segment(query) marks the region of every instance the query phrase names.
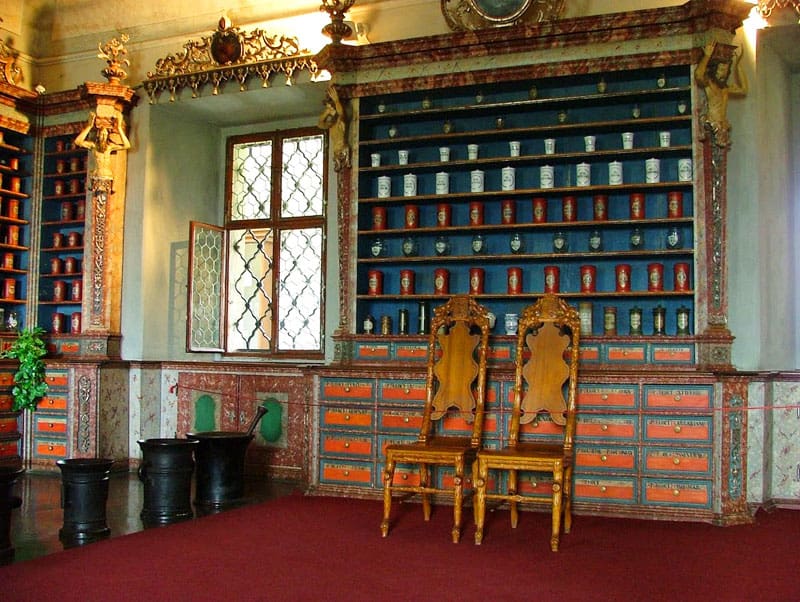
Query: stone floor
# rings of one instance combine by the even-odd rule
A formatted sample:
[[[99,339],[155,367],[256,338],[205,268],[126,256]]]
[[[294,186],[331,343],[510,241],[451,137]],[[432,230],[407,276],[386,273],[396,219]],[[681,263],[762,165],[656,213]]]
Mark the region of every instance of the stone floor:
[[[64,550],[65,546],[59,539],[59,530],[63,524],[63,511],[60,504],[61,488],[60,474],[38,474],[26,473],[17,482],[15,490],[22,499],[22,507],[13,511],[11,527],[11,538],[15,551],[15,563]],[[110,538],[143,530],[140,514],[142,509],[143,487],[135,473],[111,473],[109,481],[109,493],[106,508],[107,524],[111,531]],[[248,479],[245,484],[245,496],[240,505],[251,504],[290,493],[298,487],[293,483]]]

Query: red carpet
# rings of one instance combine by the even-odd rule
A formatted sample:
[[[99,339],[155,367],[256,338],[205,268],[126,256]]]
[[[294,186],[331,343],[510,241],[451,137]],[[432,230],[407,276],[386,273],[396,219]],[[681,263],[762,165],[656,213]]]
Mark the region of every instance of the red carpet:
[[[231,600],[543,600],[800,601],[800,512],[784,510],[758,514],[755,524],[722,528],[709,525],[575,516],[572,534],[562,536],[560,552],[549,552],[549,514],[523,513],[517,530],[510,529],[507,509],[488,514],[484,544],[475,547],[472,540],[474,529],[468,524],[460,544],[450,543],[450,508],[439,508],[429,524],[424,524],[418,504],[395,505],[394,528],[387,539],[380,538],[381,504],[373,501],[292,496],[203,518],[108,540],[0,568],[0,598],[7,601],[32,600],[82,601]]]

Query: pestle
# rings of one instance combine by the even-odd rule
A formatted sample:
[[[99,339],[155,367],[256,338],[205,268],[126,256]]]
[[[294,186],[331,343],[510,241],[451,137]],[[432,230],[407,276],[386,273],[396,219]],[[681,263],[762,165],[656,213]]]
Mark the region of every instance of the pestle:
[[[267,412],[267,409],[263,405],[259,405],[256,410],[256,414],[253,418],[246,432],[248,435],[252,435],[258,423],[261,419]]]

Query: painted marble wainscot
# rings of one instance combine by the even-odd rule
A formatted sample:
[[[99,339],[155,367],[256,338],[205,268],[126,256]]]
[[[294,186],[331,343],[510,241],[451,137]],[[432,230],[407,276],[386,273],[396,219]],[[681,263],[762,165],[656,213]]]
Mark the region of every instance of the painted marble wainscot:
[[[129,394],[128,370],[127,365],[110,367],[103,367],[100,372],[100,381],[98,395],[98,413],[99,427],[101,435],[98,448],[98,456],[116,459],[129,459],[130,455],[128,438],[129,426],[128,404]]]
[[[772,385],[771,432],[772,436],[771,445],[771,498],[777,505],[791,505],[800,508],[800,374],[787,375],[776,378]]]

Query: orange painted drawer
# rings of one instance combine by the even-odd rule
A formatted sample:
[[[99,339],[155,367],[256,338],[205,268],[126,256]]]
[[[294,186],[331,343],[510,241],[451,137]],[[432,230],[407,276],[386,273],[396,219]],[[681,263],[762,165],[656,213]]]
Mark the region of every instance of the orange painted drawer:
[[[8,372],[2,371],[4,372],[0,372],[0,387],[5,387],[12,386],[14,382],[14,372]]]
[[[686,345],[654,345],[651,350],[652,358],[653,362],[670,363],[694,363],[694,350],[692,346]]]
[[[388,360],[391,355],[391,350],[389,342],[379,342],[377,343],[356,343],[354,356],[359,359]]]
[[[66,396],[54,395],[49,395],[41,399],[37,406],[39,410],[67,410],[67,400]]]
[[[597,407],[598,408],[620,408],[633,409],[637,407],[638,403],[638,392],[637,388],[633,386],[601,385],[579,385],[577,393],[577,403],[579,408]]]
[[[0,411],[11,411],[13,404],[13,397],[10,395],[0,395]]]
[[[370,437],[361,437],[322,432],[321,435],[321,445],[322,453],[333,455],[342,455],[363,456],[368,459],[372,456],[373,446],[373,439]]]
[[[45,381],[49,387],[67,387],[69,383],[69,376],[67,371],[53,370],[47,370],[45,374]]]
[[[564,432],[564,428],[554,423],[546,413],[541,413],[538,417],[531,422],[520,425],[520,440],[529,440],[544,436],[549,437],[556,437],[563,438]],[[510,427],[510,414],[507,420],[506,432]]]
[[[67,421],[65,417],[41,416],[35,416],[35,430],[37,433],[50,434],[66,434],[67,430]]]
[[[712,426],[710,417],[688,418],[644,416],[644,429],[645,439],[657,441],[680,441],[703,442],[709,443],[711,440]]]
[[[581,344],[579,351],[579,360],[582,362],[599,362],[601,359],[601,349],[600,345],[594,344]]]
[[[688,409],[695,410],[708,409],[712,408],[713,392],[712,386],[692,387],[673,387],[645,386],[644,393],[645,407],[656,409]]]
[[[417,409],[401,410],[396,410],[380,409],[378,415],[379,430],[388,430],[404,432],[418,432],[422,423],[422,408]]]
[[[55,457],[62,458],[67,456],[67,447],[66,442],[60,441],[45,441],[37,439],[34,443],[34,446],[37,456],[42,457]]]
[[[348,379],[331,379],[323,378],[320,383],[321,391],[321,397],[324,399],[337,399],[370,400],[374,398],[374,381],[370,380]]]
[[[633,416],[578,415],[576,427],[576,437],[602,438],[633,440],[637,438],[637,417]]]
[[[646,470],[654,472],[687,473],[693,473],[711,475],[711,451],[704,449],[693,450],[689,449],[673,449],[647,448],[645,452],[645,460],[644,465]]]
[[[394,485],[405,486],[419,486],[420,482],[420,477],[418,469],[402,466],[396,466],[392,482]],[[381,472],[381,486],[383,482],[382,472]]]
[[[526,476],[518,477],[518,490],[520,494],[529,496],[540,497],[552,497],[552,477],[548,475],[542,475],[542,477]]]
[[[15,433],[18,431],[17,418],[15,417],[9,417],[5,418],[0,418],[0,434],[4,434]]]
[[[335,484],[345,484],[363,486],[371,486],[373,482],[373,476],[374,466],[372,463],[360,462],[343,462],[331,461],[323,459],[320,463],[320,479],[322,483]]]
[[[697,482],[653,479],[645,479],[642,484],[643,492],[643,503],[648,504],[660,505],[702,507],[711,507],[711,483],[707,481],[695,481]]]
[[[490,344],[487,353],[487,360],[500,362],[512,360],[513,354],[512,356],[513,345],[509,344]]]
[[[640,362],[644,363],[646,359],[646,345],[608,345],[606,348],[606,359],[610,362]]]
[[[0,442],[0,458],[14,457],[19,455],[18,444],[17,442],[11,442],[8,441],[4,442]]]
[[[577,469],[600,470],[617,470],[632,471],[636,469],[637,457],[636,448],[632,447],[607,447],[585,446],[580,445],[576,447],[575,460]]]
[[[326,406],[321,409],[321,422],[322,426],[336,426],[357,429],[371,429],[373,424],[373,413],[372,409],[366,408],[350,408],[331,406]]]
[[[410,380],[381,380],[379,383],[379,398],[383,401],[401,401],[405,402],[410,401],[424,402],[426,395],[426,386],[424,380]]]
[[[395,358],[399,360],[414,361],[425,361],[427,358],[427,343],[404,343],[400,342],[395,344]]]
[[[595,501],[599,500],[612,502],[625,503],[636,503],[636,489],[634,479],[599,478],[597,479],[580,476],[576,476],[574,480],[574,496],[576,500]]]

